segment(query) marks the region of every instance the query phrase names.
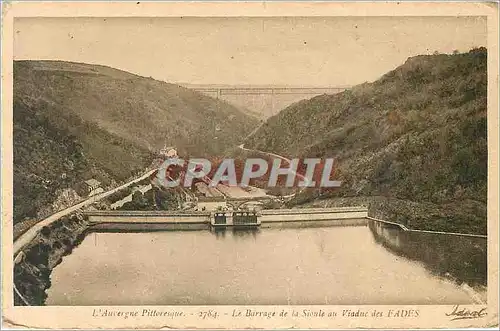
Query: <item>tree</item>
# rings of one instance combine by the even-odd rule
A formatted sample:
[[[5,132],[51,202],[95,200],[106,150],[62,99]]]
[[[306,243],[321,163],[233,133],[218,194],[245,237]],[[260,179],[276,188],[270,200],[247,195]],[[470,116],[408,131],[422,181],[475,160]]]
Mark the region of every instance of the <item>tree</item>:
[[[176,194],[172,191],[171,190],[165,191],[167,190],[158,190],[156,197],[157,201],[156,199],[157,204],[161,210],[169,210],[176,209],[178,205],[177,200]]]

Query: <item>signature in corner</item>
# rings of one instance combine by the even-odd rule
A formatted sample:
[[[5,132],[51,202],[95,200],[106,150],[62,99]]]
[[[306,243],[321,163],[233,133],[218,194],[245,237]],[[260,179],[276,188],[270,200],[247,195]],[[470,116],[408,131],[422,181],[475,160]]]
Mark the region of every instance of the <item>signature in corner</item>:
[[[449,316],[453,318],[450,320],[472,319],[481,318],[487,315],[487,313],[486,308],[482,308],[478,310],[471,310],[467,308],[463,308],[458,305],[454,305],[452,313],[446,313],[446,316]]]

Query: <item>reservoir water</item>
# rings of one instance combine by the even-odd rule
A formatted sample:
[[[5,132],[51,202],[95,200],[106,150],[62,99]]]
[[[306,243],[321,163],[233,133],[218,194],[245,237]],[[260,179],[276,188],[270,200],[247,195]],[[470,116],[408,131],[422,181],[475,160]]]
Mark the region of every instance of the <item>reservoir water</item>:
[[[241,305],[258,304],[262,305],[363,304],[462,304],[474,302],[470,290],[431,271],[424,263],[409,259],[402,254],[396,254],[380,241],[380,233],[367,226],[346,227],[288,228],[268,228],[255,231],[228,231],[216,233],[205,230],[197,231],[171,231],[126,233],[90,232],[79,246],[52,271],[51,278],[52,286],[47,291],[46,305]],[[484,266],[476,266],[477,271]]]

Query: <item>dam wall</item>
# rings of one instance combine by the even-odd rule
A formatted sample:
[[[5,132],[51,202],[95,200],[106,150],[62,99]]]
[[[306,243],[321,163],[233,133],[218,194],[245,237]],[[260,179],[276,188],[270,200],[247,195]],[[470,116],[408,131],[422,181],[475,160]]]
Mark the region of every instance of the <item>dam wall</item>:
[[[202,229],[209,228],[213,213],[209,212],[181,212],[159,211],[91,211],[85,213],[91,226],[95,229],[109,229],[124,230],[129,229],[146,230],[163,229],[165,225],[169,229]],[[289,209],[278,209],[262,210],[258,215],[259,222],[263,227],[280,226],[295,223],[305,226],[348,225],[367,225],[367,216],[368,210],[364,207],[342,207],[340,208]]]
[[[88,217],[88,221],[92,224],[105,223],[135,223],[139,224],[150,223],[150,224],[157,223],[176,223],[180,224],[201,223],[208,223],[210,218],[210,212],[179,212],[157,211],[91,211],[84,214]]]

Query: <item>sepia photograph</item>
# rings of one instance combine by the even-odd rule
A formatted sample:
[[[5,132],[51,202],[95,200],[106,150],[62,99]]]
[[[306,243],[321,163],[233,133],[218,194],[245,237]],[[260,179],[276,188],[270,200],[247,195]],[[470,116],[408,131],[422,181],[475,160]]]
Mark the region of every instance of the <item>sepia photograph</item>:
[[[488,253],[498,260],[498,250],[489,251],[489,222],[498,222],[498,210],[492,212],[490,167],[492,143],[491,94],[491,56],[498,63],[498,47],[492,54],[487,15],[415,15],[411,16],[299,15],[166,16],[21,16],[12,18],[10,166],[3,155],[2,168],[10,168],[11,184],[2,181],[2,204],[6,203],[5,192],[11,192],[9,217],[2,216],[3,232],[11,232],[11,270],[10,300],[15,307],[71,309],[87,308],[86,318],[98,324],[105,319],[163,318],[169,320],[198,316],[200,321],[233,318],[244,328],[253,326],[248,320],[286,318],[286,312],[271,307],[290,307],[289,318],[329,318],[333,328],[335,317],[351,320],[380,317],[414,323],[425,314],[418,307],[445,305],[441,318],[482,325],[484,318],[498,322],[498,314],[486,310],[491,296],[490,282],[498,283],[498,270]],[[189,316],[182,307],[205,307]],[[395,306],[377,313],[376,307]],[[200,327],[199,321],[181,327]]]

